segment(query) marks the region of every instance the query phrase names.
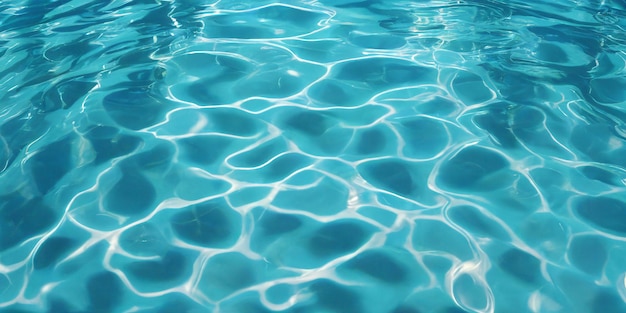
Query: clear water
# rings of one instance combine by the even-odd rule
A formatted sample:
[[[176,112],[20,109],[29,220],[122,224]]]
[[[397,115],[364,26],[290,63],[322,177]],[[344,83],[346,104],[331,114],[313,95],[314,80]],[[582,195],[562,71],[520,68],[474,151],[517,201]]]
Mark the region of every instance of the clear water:
[[[473,312],[626,312],[626,5],[622,0],[452,1],[321,0],[317,1],[100,0],[3,0],[0,7],[0,312],[345,312],[366,313]]]

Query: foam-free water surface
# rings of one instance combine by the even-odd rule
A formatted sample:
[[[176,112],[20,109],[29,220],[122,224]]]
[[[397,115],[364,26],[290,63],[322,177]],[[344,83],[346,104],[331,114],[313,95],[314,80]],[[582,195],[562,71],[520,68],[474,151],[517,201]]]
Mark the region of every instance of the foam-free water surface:
[[[236,313],[282,312],[359,313],[476,312],[626,312],[626,7],[622,1],[357,1],[260,1],[160,0],[112,1],[60,0],[54,1],[10,0],[0,3],[0,312],[213,312]]]

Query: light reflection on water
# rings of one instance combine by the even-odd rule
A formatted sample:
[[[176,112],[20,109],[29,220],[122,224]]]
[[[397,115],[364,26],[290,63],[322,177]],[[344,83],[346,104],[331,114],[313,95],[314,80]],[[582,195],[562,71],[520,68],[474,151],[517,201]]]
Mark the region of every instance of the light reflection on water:
[[[0,311],[51,312],[555,312],[626,312],[624,277],[626,198],[626,154],[625,7],[617,1],[487,2],[314,1],[242,4],[235,1],[9,1],[0,7]]]

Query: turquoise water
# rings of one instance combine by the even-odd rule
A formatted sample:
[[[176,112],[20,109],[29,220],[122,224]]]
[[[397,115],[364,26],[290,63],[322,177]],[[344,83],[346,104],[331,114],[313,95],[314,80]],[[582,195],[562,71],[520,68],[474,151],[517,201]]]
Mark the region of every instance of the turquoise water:
[[[0,4],[0,312],[224,312],[228,313],[299,312],[409,313],[426,312],[626,312],[626,4],[622,1],[495,1],[362,1],[356,0],[282,1],[136,0],[113,1],[59,0],[4,0]]]

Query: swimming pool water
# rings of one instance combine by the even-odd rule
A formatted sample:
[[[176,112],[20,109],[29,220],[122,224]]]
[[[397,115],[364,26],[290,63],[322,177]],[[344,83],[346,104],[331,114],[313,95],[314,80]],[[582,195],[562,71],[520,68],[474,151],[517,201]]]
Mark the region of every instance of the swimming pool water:
[[[0,312],[224,312],[228,313],[297,312],[334,313],[501,312],[626,312],[626,4],[618,0],[459,1],[323,0],[301,1],[163,0],[9,0],[0,2]]]

